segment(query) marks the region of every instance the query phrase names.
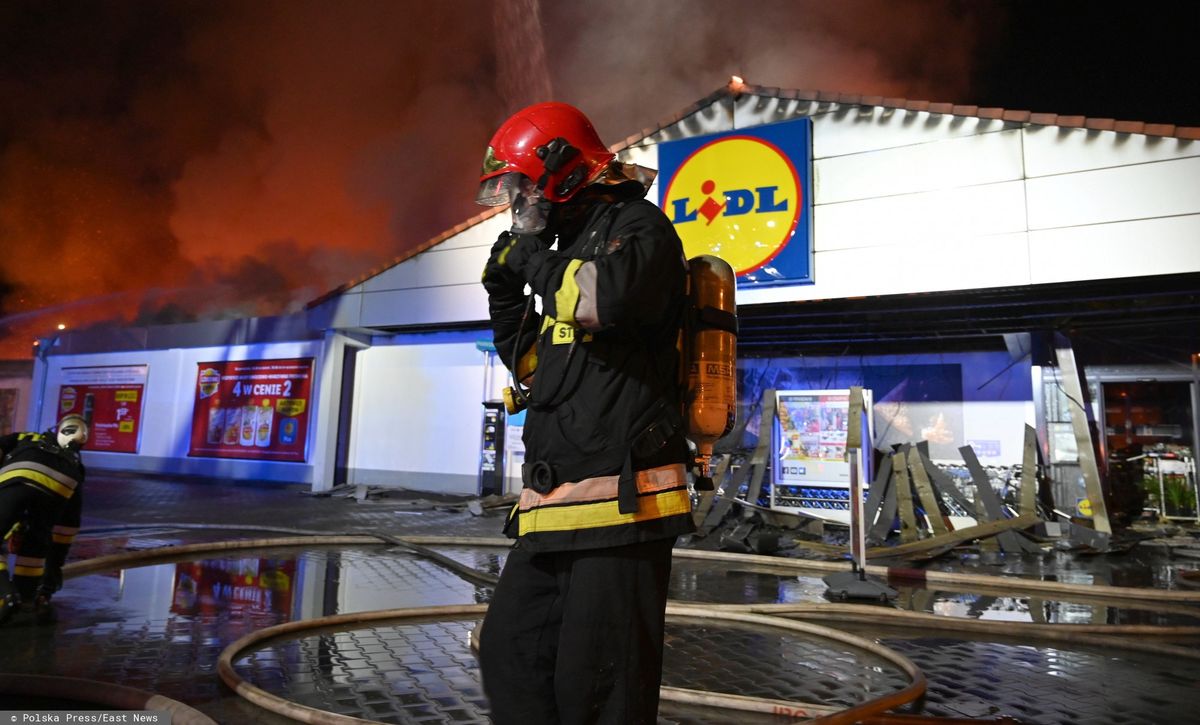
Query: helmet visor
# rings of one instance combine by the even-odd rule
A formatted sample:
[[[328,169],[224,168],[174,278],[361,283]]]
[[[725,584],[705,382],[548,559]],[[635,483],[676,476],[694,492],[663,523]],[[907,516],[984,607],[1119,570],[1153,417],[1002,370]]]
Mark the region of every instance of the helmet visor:
[[[492,207],[510,205],[520,192],[521,180],[524,176],[518,172],[511,172],[491,177],[481,182],[476,198],[476,204]]]
[[[512,214],[512,232],[524,234],[536,234],[546,229],[551,203],[547,201],[535,182],[520,172],[509,172],[483,181],[475,201],[483,206],[509,206]]]

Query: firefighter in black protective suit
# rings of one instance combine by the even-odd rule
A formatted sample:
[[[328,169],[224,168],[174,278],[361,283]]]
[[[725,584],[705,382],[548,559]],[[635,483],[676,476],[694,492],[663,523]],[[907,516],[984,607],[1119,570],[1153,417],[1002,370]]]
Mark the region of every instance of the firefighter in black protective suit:
[[[651,723],[656,720],[662,659],[664,616],[672,549],[676,536],[693,531],[685,468],[688,450],[681,423],[677,342],[685,310],[687,264],[679,237],[663,212],[644,197],[655,172],[616,161],[580,110],[562,103],[543,103],[519,111],[497,130],[485,155],[478,202],[490,206],[510,205],[514,226],[496,241],[483,273],[497,352],[518,381],[514,393],[526,409],[524,487],[504,530],[518,540],[509,555],[480,634],[482,681],[497,723]],[[541,314],[533,312],[534,295],[541,300]]]
[[[85,473],[79,450],[88,438],[88,426],[81,415],[64,416],[55,429],[42,433],[14,433],[0,438],[0,531],[12,533],[15,543],[15,562],[10,579],[6,560],[0,560],[0,624],[8,620],[17,609],[31,605],[38,623],[53,623],[55,614],[49,600],[62,585],[62,568],[70,546],[79,530],[82,505],[82,489]],[[13,527],[19,524],[19,530],[13,534]]]

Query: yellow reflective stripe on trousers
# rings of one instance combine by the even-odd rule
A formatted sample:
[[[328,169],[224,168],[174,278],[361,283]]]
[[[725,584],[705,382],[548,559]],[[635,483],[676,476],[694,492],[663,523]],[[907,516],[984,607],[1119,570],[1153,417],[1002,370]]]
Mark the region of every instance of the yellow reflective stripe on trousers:
[[[519,533],[523,535],[536,532],[580,530],[627,524],[668,517],[674,515],[690,513],[691,503],[688,489],[684,488],[638,497],[638,512],[633,514],[620,514],[617,500],[592,503],[535,508],[521,511],[519,518]]]
[[[17,576],[25,576],[29,577],[42,576],[44,572],[45,561],[44,557],[33,557],[17,556],[14,562],[13,573]]]
[[[575,259],[569,262],[563,273],[560,287],[554,294],[557,321],[576,326],[575,310],[580,296],[580,291],[575,279],[576,272],[583,263],[583,260]]]
[[[0,483],[15,479],[22,479],[33,482],[65,498],[70,498],[74,493],[73,489],[42,473],[28,469],[16,469],[0,475]]]
[[[75,537],[75,534],[66,534],[52,533],[52,542],[60,544],[72,544]]]

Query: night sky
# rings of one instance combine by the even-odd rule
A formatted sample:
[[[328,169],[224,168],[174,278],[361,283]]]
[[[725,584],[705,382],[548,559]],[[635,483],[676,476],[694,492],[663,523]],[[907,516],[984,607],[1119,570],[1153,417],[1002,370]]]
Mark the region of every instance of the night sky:
[[[145,324],[288,312],[479,212],[472,202],[478,164],[491,131],[513,110],[548,97],[580,105],[610,144],[658,122],[723,86],[734,73],[753,85],[869,94],[1200,127],[1200,80],[1195,69],[1200,3],[995,2],[959,0],[848,0],[767,2],[608,0],[604,2],[333,0],[167,1],[5,0],[0,13],[0,358],[27,358],[31,342],[63,323],[74,329],[107,321]]]

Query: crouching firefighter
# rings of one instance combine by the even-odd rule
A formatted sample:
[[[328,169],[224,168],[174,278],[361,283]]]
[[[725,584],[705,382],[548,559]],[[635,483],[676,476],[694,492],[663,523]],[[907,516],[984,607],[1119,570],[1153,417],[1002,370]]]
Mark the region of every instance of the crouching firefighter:
[[[7,571],[7,561],[0,561],[0,624],[21,608],[32,608],[37,622],[46,624],[55,620],[50,598],[62,585],[62,568],[70,546],[79,529],[82,505],[82,486],[85,473],[79,450],[88,439],[88,426],[82,416],[71,414],[60,420],[56,428],[43,433],[15,433],[0,438],[0,531],[9,532],[15,559],[12,571]]]
[[[664,616],[672,549],[677,536],[693,530],[685,467],[689,454],[681,419],[678,342],[686,307],[687,266],[681,241],[663,211],[644,198],[655,171],[617,162],[581,111],[562,103],[543,103],[518,111],[494,134],[484,160],[477,202],[490,206],[509,205],[513,224],[496,242],[483,272],[496,349],[518,383],[511,393],[513,406],[526,407],[524,487],[505,528],[517,541],[508,558],[480,635],[482,679],[495,723],[649,723],[656,722],[663,647]]]

